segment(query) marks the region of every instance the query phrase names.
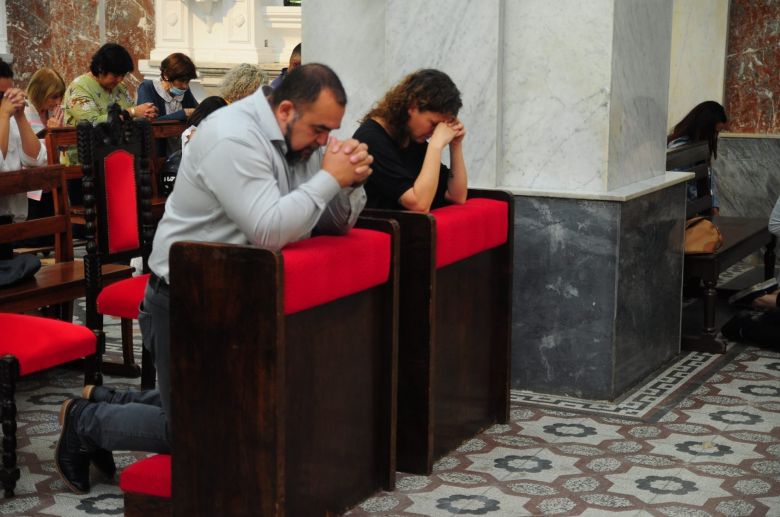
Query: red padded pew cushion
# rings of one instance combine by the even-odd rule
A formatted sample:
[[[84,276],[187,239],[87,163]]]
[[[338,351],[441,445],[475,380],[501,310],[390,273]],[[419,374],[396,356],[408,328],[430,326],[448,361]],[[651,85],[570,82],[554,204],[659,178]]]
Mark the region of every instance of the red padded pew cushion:
[[[54,319],[9,313],[0,313],[0,355],[11,354],[18,359],[20,366],[20,375],[25,375],[94,354],[96,349],[96,335],[86,327]]]
[[[138,319],[139,313],[139,306],[144,297],[144,293],[150,274],[144,274],[119,281],[104,287],[97,297],[97,310],[101,314],[123,318]]]
[[[171,455],[158,454],[139,461],[129,466],[121,473],[119,485],[121,490],[125,492],[136,493],[166,498],[171,498]]]
[[[504,244],[507,240],[508,228],[508,207],[506,202],[482,198],[470,198],[462,205],[451,205],[430,211],[436,220],[436,267],[441,268],[491,248]]]
[[[320,236],[292,243],[282,250],[284,261],[284,294],[285,314],[291,314],[386,283],[389,277],[390,263],[391,238],[389,234],[370,230],[353,229],[344,236]]]

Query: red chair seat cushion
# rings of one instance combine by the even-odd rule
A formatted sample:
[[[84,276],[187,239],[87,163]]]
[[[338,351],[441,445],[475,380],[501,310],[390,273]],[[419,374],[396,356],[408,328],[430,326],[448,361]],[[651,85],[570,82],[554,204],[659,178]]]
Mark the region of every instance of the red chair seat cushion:
[[[508,207],[506,202],[482,198],[470,198],[462,205],[451,205],[430,211],[436,220],[436,267],[440,268],[505,243],[508,235]]]
[[[144,293],[150,274],[144,274],[119,281],[103,288],[97,298],[97,310],[101,314],[123,318],[138,319],[139,313],[139,306],[144,297]]]
[[[18,359],[20,366],[20,376],[29,374],[94,354],[96,350],[96,335],[86,327],[53,319],[18,314],[0,313],[0,355],[11,354]]]
[[[282,250],[284,261],[284,294],[285,314],[290,314],[350,295],[387,282],[390,270],[391,239],[389,234],[370,230],[354,229],[343,236],[319,236],[290,244]]]
[[[125,492],[136,493],[166,498],[171,498],[171,455],[158,454],[139,461],[129,466],[121,473],[119,485],[121,490]]]

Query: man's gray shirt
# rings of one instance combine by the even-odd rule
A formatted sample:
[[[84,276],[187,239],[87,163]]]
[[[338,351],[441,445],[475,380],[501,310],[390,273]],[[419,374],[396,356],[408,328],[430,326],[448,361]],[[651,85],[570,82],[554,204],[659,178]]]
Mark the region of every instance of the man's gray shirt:
[[[214,112],[198,128],[180,165],[174,189],[166,203],[164,215],[157,228],[149,263],[150,269],[158,276],[169,282],[169,249],[174,242],[189,240],[253,245],[278,250],[288,243],[309,237],[314,228],[323,233],[343,234],[354,225],[367,199],[362,187],[342,189],[332,175],[320,168],[324,149],[319,149],[305,162],[290,165],[285,158],[287,147],[276,119],[262,91],[258,90],[255,94]]]

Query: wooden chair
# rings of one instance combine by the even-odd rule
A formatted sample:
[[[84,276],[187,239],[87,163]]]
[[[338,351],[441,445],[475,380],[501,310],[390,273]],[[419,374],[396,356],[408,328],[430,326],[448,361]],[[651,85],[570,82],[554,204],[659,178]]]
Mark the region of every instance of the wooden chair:
[[[15,394],[16,382],[20,377],[85,357],[85,383],[98,384],[102,382],[99,351],[96,347],[96,335],[86,328],[68,322],[14,313],[33,310],[45,306],[54,306],[83,296],[84,290],[83,266],[81,262],[73,262],[66,186],[62,166],[53,166],[0,173],[0,196],[40,189],[53,192],[55,212],[52,216],[27,222],[13,223],[0,226],[0,243],[8,243],[24,239],[50,235],[55,235],[55,264],[45,266],[32,278],[0,289],[0,391],[0,415],[3,431],[3,463],[0,476],[6,498],[12,496],[20,473],[16,463],[16,415]]]
[[[177,358],[172,367],[172,421],[174,455],[170,458],[155,456],[123,471],[120,485],[125,491],[125,515],[149,515],[170,494],[176,515],[322,516],[341,513],[380,489],[393,489],[395,476],[394,435],[395,426],[397,272],[397,227],[394,222],[363,220],[360,224],[383,232],[355,229],[345,236],[322,236],[295,243],[278,252],[244,246],[178,242],[171,249],[171,356]]]
[[[33,278],[0,289],[0,312],[28,312],[44,307],[57,307],[85,296],[86,286],[83,261],[74,260],[65,171],[62,166],[48,166],[0,173],[0,196],[41,189],[53,192],[55,214],[49,217],[0,226],[0,243],[11,243],[40,236],[55,235],[55,263],[43,266]],[[127,266],[110,264],[102,267],[102,279],[106,285],[131,275],[132,269]],[[59,316],[66,321],[71,318],[66,308]]]
[[[133,351],[132,322],[139,317],[139,309],[149,277],[148,273],[125,279],[104,287],[99,272],[102,264],[125,262],[140,255],[146,268],[153,240],[155,227],[151,211],[152,192],[149,165],[151,142],[151,128],[146,120],[123,120],[114,117],[111,122],[94,126],[83,121],[77,129],[78,156],[82,165],[87,248],[85,263],[87,294],[87,325],[93,330],[102,331],[104,314],[121,318],[123,362],[119,364],[106,362],[103,367],[106,372],[129,376],[143,375],[142,388],[153,388],[155,381],[154,369],[149,352],[142,348],[142,369],[135,363]],[[103,333],[99,331],[98,336],[104,339]]]
[[[686,217],[690,218],[699,215],[704,215],[718,227],[724,239],[723,245],[713,254],[686,254],[684,258],[684,278],[686,296],[702,297],[703,317],[700,333],[683,333],[682,346],[686,350],[720,353],[726,352],[724,343],[716,339],[719,327],[716,323],[717,282],[720,275],[724,270],[763,248],[764,252],[764,278],[774,277],[776,237],[768,231],[768,218],[725,217],[712,215],[712,205],[711,186],[709,182],[710,154],[707,142],[698,142],[667,151],[667,170],[694,171],[698,197],[686,203]]]
[[[487,426],[508,421],[509,405],[513,228],[513,202],[511,196],[505,192],[471,190],[466,205],[449,206],[424,214],[402,211],[366,210],[365,215],[396,219],[401,227],[401,254],[399,320],[399,371],[397,451],[399,471],[430,475],[435,461]]]

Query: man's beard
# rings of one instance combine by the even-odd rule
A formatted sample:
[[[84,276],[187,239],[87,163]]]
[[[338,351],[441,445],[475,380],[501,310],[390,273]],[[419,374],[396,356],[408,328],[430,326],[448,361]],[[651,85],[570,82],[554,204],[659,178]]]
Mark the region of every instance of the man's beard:
[[[286,158],[289,164],[293,165],[307,161],[319,147],[319,145],[315,143],[298,151],[293,151],[292,148],[291,137],[293,125],[297,120],[297,115],[292,121],[287,123],[284,139],[287,147]]]

